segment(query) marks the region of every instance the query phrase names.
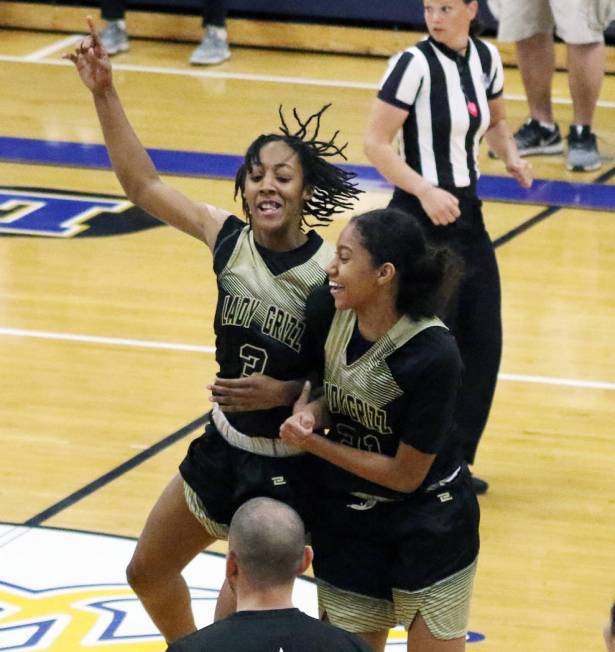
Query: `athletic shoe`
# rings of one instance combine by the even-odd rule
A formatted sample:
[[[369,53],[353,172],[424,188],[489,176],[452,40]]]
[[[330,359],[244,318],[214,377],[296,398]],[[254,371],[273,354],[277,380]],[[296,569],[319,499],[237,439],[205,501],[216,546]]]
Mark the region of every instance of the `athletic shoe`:
[[[514,135],[515,142],[521,156],[562,154],[563,150],[563,144],[558,125],[556,123],[553,130],[541,125],[539,121],[530,118],[522,125]]]
[[[589,125],[578,126],[572,125],[568,137],[568,146],[567,169],[573,171],[590,171],[595,170],[601,167],[602,161],[597,147],[596,136],[591,131]]]
[[[219,64],[230,58],[231,55],[226,36],[226,29],[220,27],[208,26],[201,42],[198,47],[194,50],[190,58],[190,63],[194,65],[204,65]]]
[[[106,26],[100,34],[100,38],[103,46],[107,52],[107,54],[111,56],[121,52],[126,52],[129,48],[129,42],[128,35],[122,21],[118,20],[111,20],[113,21],[108,21]]]
[[[550,155],[563,153],[563,144],[558,125],[556,123],[553,130],[541,125],[539,121],[529,118],[517,131],[514,135],[514,137],[520,156],[540,155]],[[489,158],[496,159],[497,155],[492,150],[488,150]]]
[[[486,493],[489,487],[488,482],[476,476],[471,475],[471,483],[473,488],[476,495],[482,495]]]

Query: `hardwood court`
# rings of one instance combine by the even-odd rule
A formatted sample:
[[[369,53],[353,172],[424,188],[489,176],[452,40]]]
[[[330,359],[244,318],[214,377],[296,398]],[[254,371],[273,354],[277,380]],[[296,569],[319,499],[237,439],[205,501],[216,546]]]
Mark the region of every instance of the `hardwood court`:
[[[209,251],[188,237],[164,226],[127,235],[73,239],[0,235],[0,431],[2,483],[0,521],[137,537],[153,501],[173,474],[207,407],[205,387],[215,372],[212,328],[215,288]],[[493,239],[506,236],[498,250],[503,280],[505,350],[496,400],[475,470],[491,482],[490,492],[482,499],[482,548],[470,626],[487,637],[469,648],[491,652],[556,652],[601,649],[600,627],[615,592],[615,498],[613,425],[615,417],[612,326],[615,321],[615,223],[612,213],[577,207],[544,212],[548,205],[489,202],[485,211]],[[193,44],[132,40],[130,52],[115,58],[115,80],[133,124],[146,147],[240,155],[255,135],[277,128],[277,106],[296,107],[305,115],[333,101],[324,123],[326,133],[341,127],[350,163],[367,164],[361,145],[366,112],[385,65],[385,59],[236,48],[230,61],[214,69],[193,70],[186,63]],[[71,67],[61,62],[63,34],[0,30],[0,75],[5,91],[0,99],[0,137],[101,144],[102,140],[91,101]],[[0,162],[0,186],[122,194],[111,171]],[[600,172],[577,175],[566,172],[561,157],[533,159],[537,178],[589,183],[615,167],[615,80],[607,76],[595,124],[605,162]],[[175,177],[168,180],[196,199],[238,210],[229,180]],[[526,108],[517,71],[507,68],[507,105],[512,126],[524,119]],[[176,432],[176,442],[95,485],[97,480]],[[555,82],[557,118],[564,127],[571,117],[564,73]],[[360,209],[384,205],[386,192],[368,192]],[[483,174],[503,175],[501,164],[483,157]],[[507,240],[513,230],[539,214],[546,218]],[[327,230],[332,241],[345,221],[343,217]],[[0,201],[0,225],[11,217]]]

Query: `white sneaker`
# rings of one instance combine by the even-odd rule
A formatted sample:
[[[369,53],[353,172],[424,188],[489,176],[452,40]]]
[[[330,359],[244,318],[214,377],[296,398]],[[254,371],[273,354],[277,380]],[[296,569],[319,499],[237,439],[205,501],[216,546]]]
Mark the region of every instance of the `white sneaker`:
[[[129,39],[124,25],[124,21],[120,20],[111,20],[113,21],[108,21],[106,26],[100,34],[100,38],[103,46],[107,52],[107,54],[111,56],[121,52],[126,52],[129,48]]]
[[[204,65],[219,64],[230,58],[231,55],[227,40],[227,36],[226,29],[220,27],[208,26],[201,42],[198,47],[194,50],[190,58],[190,63],[194,65]]]

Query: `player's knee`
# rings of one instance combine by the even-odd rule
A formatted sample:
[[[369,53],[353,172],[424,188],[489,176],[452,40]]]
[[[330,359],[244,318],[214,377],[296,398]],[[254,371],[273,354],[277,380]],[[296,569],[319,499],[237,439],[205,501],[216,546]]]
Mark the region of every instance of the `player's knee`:
[[[148,586],[152,584],[153,575],[152,570],[148,565],[136,556],[134,556],[129,563],[126,569],[126,575],[127,581],[131,588],[138,594],[147,591]]]

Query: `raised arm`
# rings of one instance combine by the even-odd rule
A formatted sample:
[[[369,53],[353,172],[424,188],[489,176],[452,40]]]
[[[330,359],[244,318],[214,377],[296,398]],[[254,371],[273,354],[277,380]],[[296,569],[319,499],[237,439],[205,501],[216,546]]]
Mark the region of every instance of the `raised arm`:
[[[91,92],[113,168],[129,200],[157,218],[204,242],[212,249],[222,225],[230,213],[210,205],[196,203],[177,190],[162,182],[149,156],[130,125],[112,80],[111,64],[93,24],[92,18],[88,18],[89,34],[80,44],[73,54],[67,56],[75,65],[84,84]]]
[[[378,98],[373,103],[369,117],[364,142],[364,149],[368,158],[385,178],[398,188],[417,197],[420,201],[423,208],[434,224],[444,225],[454,222],[459,216],[458,200],[450,193],[434,186],[409,166],[401,157],[393,145],[397,134],[408,117],[408,111],[389,104]]]

